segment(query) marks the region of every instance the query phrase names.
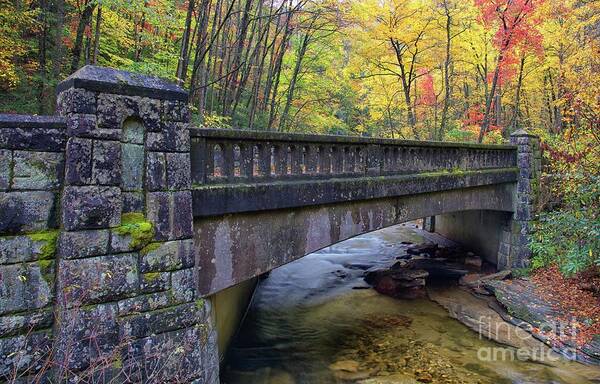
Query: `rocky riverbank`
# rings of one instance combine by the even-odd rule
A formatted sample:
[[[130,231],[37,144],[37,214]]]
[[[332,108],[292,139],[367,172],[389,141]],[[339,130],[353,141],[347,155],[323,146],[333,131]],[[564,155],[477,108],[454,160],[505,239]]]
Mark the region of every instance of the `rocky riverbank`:
[[[516,349],[521,359],[546,363],[557,360],[557,353],[569,359],[600,366],[600,335],[579,336],[581,329],[600,319],[582,316],[575,317],[565,311],[555,302],[555,298],[544,293],[533,279],[512,277],[510,271],[495,272],[493,266],[486,263],[478,256],[459,247],[439,247],[435,244],[426,243],[412,246],[390,266],[373,268],[365,271],[365,281],[380,293],[399,299],[410,299],[427,297],[441,305],[455,318],[484,337]]]

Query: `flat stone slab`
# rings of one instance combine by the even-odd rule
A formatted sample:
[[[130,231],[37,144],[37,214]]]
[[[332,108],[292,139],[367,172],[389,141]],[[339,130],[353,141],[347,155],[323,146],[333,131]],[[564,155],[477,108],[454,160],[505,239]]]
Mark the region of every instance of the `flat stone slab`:
[[[61,116],[35,115],[5,114],[0,113],[0,128],[29,128],[34,127],[57,128],[66,128],[66,118]]]
[[[573,324],[564,319],[563,313],[554,306],[552,302],[536,294],[536,284],[526,279],[502,280],[495,280],[484,282],[485,288],[493,292],[496,298],[508,312],[505,316],[506,320],[528,331],[535,337],[547,344],[560,353],[571,359],[591,364],[600,365],[600,335],[596,335],[592,340],[582,346],[577,346],[573,337],[569,334],[571,330],[567,328]]]
[[[70,88],[82,88],[91,91],[125,95],[143,96],[161,99],[177,100],[186,101],[189,94],[184,89],[168,81],[155,77],[109,68],[90,65],[86,65],[57,85],[56,92],[58,93]]]

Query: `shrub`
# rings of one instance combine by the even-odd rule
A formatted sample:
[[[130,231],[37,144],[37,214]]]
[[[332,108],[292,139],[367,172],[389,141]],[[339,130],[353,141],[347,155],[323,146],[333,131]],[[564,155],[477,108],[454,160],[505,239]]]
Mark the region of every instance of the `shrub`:
[[[530,245],[533,255],[531,267],[535,269],[555,264],[559,266],[564,275],[572,275],[582,271],[594,265],[600,265],[600,176],[568,176],[560,181],[562,191],[561,204],[557,209],[549,212],[542,212],[534,225],[534,231]]]

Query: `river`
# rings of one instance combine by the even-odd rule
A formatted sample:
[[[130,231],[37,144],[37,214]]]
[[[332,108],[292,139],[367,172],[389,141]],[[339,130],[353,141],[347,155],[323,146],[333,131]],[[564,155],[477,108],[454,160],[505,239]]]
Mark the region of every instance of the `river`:
[[[432,241],[448,246],[445,239],[418,229],[412,222],[350,239],[312,254],[275,270],[260,283],[239,334],[232,344],[222,371],[222,384],[319,384],[323,383],[404,384],[424,382],[441,383],[567,383],[571,384],[600,383],[600,369],[562,360],[542,363],[520,360],[509,353],[493,359],[482,359],[482,351],[499,350],[501,346],[480,336],[459,322],[449,317],[445,309],[428,299],[400,300],[381,295],[368,287],[362,278],[364,270],[376,265],[386,265],[405,253],[409,243]]]

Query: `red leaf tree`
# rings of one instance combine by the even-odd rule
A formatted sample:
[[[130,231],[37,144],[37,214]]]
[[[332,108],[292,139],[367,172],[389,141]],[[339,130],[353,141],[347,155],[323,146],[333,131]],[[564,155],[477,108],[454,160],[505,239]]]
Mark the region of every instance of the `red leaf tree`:
[[[497,29],[493,39],[494,46],[498,49],[497,63],[491,79],[491,90],[487,97],[484,115],[479,134],[478,141],[482,142],[484,134],[490,129],[490,113],[497,86],[508,77],[515,74],[510,68],[517,61],[516,52],[525,49],[541,50],[541,35],[535,28],[540,21],[533,16],[535,10],[543,0],[475,0],[476,6],[480,9],[482,22],[488,29]]]

